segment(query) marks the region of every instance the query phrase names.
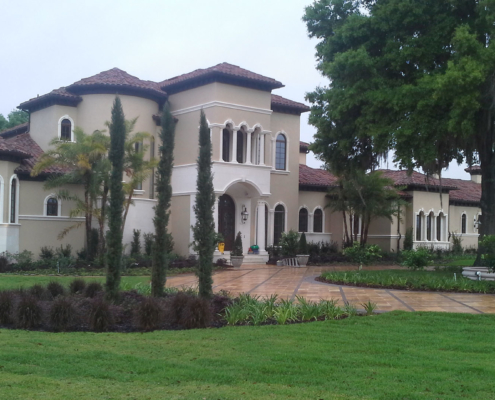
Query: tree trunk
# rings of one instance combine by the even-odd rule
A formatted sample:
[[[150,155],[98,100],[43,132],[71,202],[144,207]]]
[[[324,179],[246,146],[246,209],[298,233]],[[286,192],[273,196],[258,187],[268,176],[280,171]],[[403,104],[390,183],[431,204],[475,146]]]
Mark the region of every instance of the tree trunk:
[[[84,193],[84,199],[86,208],[85,213],[85,218],[86,240],[86,244],[87,254],[88,260],[92,253],[91,244],[92,246],[91,239],[91,223],[90,202],[89,190],[87,188]]]
[[[490,110],[482,111],[479,119],[480,123],[478,135],[478,146],[482,180],[481,185],[482,190],[481,195],[481,223],[478,228],[479,236],[479,243],[484,235],[495,235],[495,159],[493,151],[494,139],[493,119]],[[478,245],[477,257],[474,263],[477,266],[481,265],[481,260],[482,248]]]
[[[344,232],[344,247],[348,247],[350,243],[349,234],[347,223],[347,218],[346,213],[343,209],[342,214],[343,214]]]

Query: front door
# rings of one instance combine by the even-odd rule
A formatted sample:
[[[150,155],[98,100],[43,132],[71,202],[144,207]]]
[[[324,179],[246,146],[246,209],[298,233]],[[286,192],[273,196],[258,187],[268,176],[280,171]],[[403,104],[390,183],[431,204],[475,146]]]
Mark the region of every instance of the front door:
[[[233,249],[235,237],[235,205],[233,199],[229,195],[225,194],[219,197],[218,212],[218,232],[222,234],[224,238],[225,247],[225,251],[230,251]]]

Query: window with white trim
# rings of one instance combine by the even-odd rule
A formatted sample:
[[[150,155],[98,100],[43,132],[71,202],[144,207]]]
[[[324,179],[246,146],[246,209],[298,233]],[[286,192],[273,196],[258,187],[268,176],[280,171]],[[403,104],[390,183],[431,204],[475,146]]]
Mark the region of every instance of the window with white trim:
[[[323,212],[321,209],[317,209],[314,211],[313,220],[313,231],[316,233],[322,233],[323,231]]]
[[[276,137],[275,165],[275,169],[278,170],[286,170],[286,165],[287,145],[287,141],[286,137],[282,134],[278,134],[277,139]]]
[[[58,199],[54,197],[51,197],[47,200],[46,205],[46,215],[49,216],[58,216],[58,207],[59,209]]]
[[[308,210],[305,208],[301,208],[299,212],[299,227],[298,231],[301,232],[308,232]]]

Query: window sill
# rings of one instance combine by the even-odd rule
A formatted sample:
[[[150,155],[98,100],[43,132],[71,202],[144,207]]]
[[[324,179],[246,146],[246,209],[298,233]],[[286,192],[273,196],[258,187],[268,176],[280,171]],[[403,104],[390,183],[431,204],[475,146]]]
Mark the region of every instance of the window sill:
[[[271,170],[271,172],[272,174],[287,175],[291,172],[287,170]]]
[[[144,195],[145,191],[146,190],[139,190],[135,189],[134,191],[133,189],[133,194],[138,195]]]

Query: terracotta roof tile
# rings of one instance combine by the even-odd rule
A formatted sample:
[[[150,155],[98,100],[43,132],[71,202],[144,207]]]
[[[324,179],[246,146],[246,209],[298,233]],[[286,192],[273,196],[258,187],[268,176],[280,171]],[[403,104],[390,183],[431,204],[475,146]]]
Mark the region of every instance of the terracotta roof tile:
[[[278,95],[272,94],[271,97],[271,105],[273,110],[276,111],[291,110],[295,111],[299,113],[310,111],[310,107],[302,103],[297,102],[290,100]]]
[[[481,166],[479,165],[473,165],[473,166],[466,168],[465,171],[471,174],[475,174],[476,175],[481,173]]]
[[[29,125],[26,121],[26,123],[20,124],[10,128],[4,130],[0,132],[0,136],[5,137],[10,136],[16,134],[22,133],[27,131],[29,127]]]
[[[435,187],[439,187],[441,186],[443,190],[453,190],[457,188],[455,186],[451,186],[445,182],[447,180],[443,178],[440,184],[440,180],[431,177],[427,179],[426,175],[422,174],[418,172],[414,171],[410,174],[405,170],[387,170],[383,169],[378,171],[383,172],[383,176],[392,179],[397,186],[412,186]]]
[[[61,87],[41,96],[38,96],[22,103],[18,107],[19,109],[26,110],[31,110],[35,109],[42,104],[47,103],[54,104],[58,104],[77,105],[83,99],[76,94],[71,93],[67,91],[66,87]]]
[[[336,186],[337,182],[337,178],[333,175],[327,171],[322,169],[315,169],[303,164],[299,164],[299,185],[303,186],[326,187]]]
[[[170,93],[178,92],[178,91],[189,88],[188,85],[196,83],[196,87],[200,82],[210,80],[215,81],[221,78],[229,78],[240,84],[243,82],[251,82],[259,85],[269,90],[285,86],[280,82],[274,79],[258,74],[252,72],[234,65],[225,62],[209,68],[202,69],[198,69],[194,71],[165,80],[160,83],[160,87]]]
[[[449,198],[451,202],[479,203],[481,198],[481,184],[479,184],[470,180],[453,179],[449,178],[443,178],[441,181],[448,185],[457,187],[459,190],[454,190],[449,192]]]

